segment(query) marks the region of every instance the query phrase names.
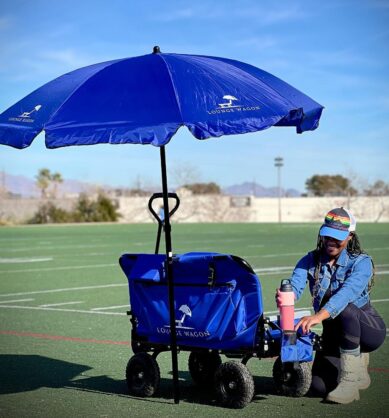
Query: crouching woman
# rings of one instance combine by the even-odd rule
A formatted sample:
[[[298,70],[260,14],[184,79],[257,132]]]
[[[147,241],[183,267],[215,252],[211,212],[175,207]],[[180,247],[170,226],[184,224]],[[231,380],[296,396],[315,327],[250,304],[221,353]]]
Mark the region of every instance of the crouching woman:
[[[359,399],[359,390],[366,389],[370,384],[370,378],[367,370],[369,354],[383,344],[386,336],[386,328],[385,323],[370,303],[369,292],[374,272],[372,260],[361,248],[356,232],[356,221],[352,214],[343,208],[335,208],[328,213],[318,235],[317,248],[309,253],[298,262],[290,279],[297,300],[301,297],[308,280],[315,314],[301,318],[294,329],[301,328],[303,333],[309,332],[312,326],[322,323],[323,328],[322,341],[323,351],[316,353],[312,371],[312,391],[326,397],[327,402],[346,404]]]

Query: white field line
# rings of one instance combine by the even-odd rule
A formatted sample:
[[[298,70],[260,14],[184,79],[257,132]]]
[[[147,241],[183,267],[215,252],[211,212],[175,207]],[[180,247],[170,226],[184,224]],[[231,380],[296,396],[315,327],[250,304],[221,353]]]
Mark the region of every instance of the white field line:
[[[266,258],[272,258],[279,257],[280,255],[280,253],[276,254],[270,254],[260,255],[257,257]],[[282,256],[301,256],[301,252],[299,253],[282,253]]]
[[[76,313],[94,314],[107,315],[122,315],[120,316],[128,315],[124,312],[107,312],[100,310],[92,309],[88,311],[79,309],[68,309],[56,308],[37,306],[31,306],[9,305],[0,305],[0,308],[19,309],[45,311],[71,312]],[[279,311],[270,311],[265,313],[266,315],[277,314]],[[297,313],[300,311],[307,310],[311,309],[308,307],[306,308],[301,308],[295,311]],[[122,307],[129,307],[129,305],[125,305]],[[389,328],[385,329],[388,333]],[[379,302],[383,302],[383,300],[379,300]],[[376,300],[372,302],[377,302]],[[384,300],[388,301],[389,299]]]
[[[294,267],[295,266],[285,266],[281,267],[274,267],[262,268],[258,268],[254,269],[254,272],[259,273],[269,273],[285,271],[293,271]]]
[[[127,314],[123,312],[109,312],[98,310],[84,310],[66,309],[62,308],[42,307],[34,307],[15,305],[0,305],[0,309],[3,308],[15,309],[34,310],[53,311],[66,312],[75,313],[92,314],[115,315],[125,316]],[[308,310],[311,308],[307,307],[308,308],[299,308],[296,312],[304,310]],[[270,312],[266,312],[267,315],[272,314],[278,313],[278,311],[272,311]],[[389,301],[389,298],[384,300],[377,300],[371,302],[378,302]],[[127,305],[124,306],[127,307]]]
[[[295,309],[295,313],[299,313],[301,311],[311,311],[312,308],[310,307],[301,307],[303,308],[299,308]],[[273,314],[278,314],[279,312],[279,310],[277,310],[273,311],[265,312],[266,315]]]
[[[246,239],[244,238],[230,238],[226,239],[222,238],[220,242],[220,239],[211,239],[205,238],[207,239],[193,240],[181,240],[176,238],[175,240],[181,247],[181,245],[194,244],[215,243],[219,243],[222,241],[222,243],[230,243],[235,242],[246,241]]]
[[[108,310],[122,308],[129,308],[129,304],[125,305],[113,306],[103,307],[93,308],[90,310],[94,311],[97,311]]]
[[[87,269],[92,268],[116,267],[118,267],[120,263],[111,263],[109,264],[95,264],[91,265],[69,266],[58,267],[42,268],[28,269],[8,270],[4,270],[0,271],[0,274],[10,274],[12,273],[31,272],[56,271],[69,270]]]
[[[83,301],[76,301],[72,302],[64,302],[60,303],[48,304],[39,305],[39,307],[48,307],[61,306],[65,305],[78,304],[83,303]]]
[[[2,252],[6,253],[10,253],[28,251],[44,250],[61,249],[59,250],[68,249],[74,249],[97,248],[105,248],[114,246],[111,244],[91,244],[85,245],[81,244],[77,245],[72,244],[66,245],[62,245],[50,244],[48,245],[35,245],[31,247],[15,248],[6,248],[2,249]]]
[[[72,257],[78,256],[82,257],[91,256],[107,256],[107,253],[105,252],[92,252],[90,253],[84,253],[80,254],[72,255]]]
[[[7,264],[22,263],[26,263],[41,262],[52,261],[53,259],[53,257],[37,257],[33,258],[0,258],[0,264]]]
[[[29,298],[28,299],[24,299],[12,300],[0,301],[0,304],[12,303],[21,302],[33,301],[35,299]]]
[[[269,275],[273,275],[281,273],[288,271],[292,272],[293,271],[295,266],[284,266],[282,267],[276,267],[262,268],[258,268],[254,269],[254,273],[258,273],[262,276]],[[374,275],[378,275],[389,274],[389,270],[380,270],[382,271],[376,271]],[[378,268],[381,267],[385,267],[388,265],[384,264],[382,265],[377,265],[374,267]]]
[[[280,269],[272,271],[266,271],[260,272],[256,269],[254,270],[256,273],[260,273],[260,276],[276,275],[282,273],[283,273],[288,269]],[[377,271],[376,270],[375,275],[382,275],[389,274],[389,270],[384,270],[386,271]],[[293,267],[294,268],[293,266],[290,271],[293,271]]]
[[[293,252],[287,253],[281,252],[273,254],[258,254],[244,255],[240,255],[240,257],[245,258],[279,258],[289,256],[298,256],[302,257],[305,253],[300,251],[301,252]],[[389,247],[382,247],[380,248],[371,248],[366,252],[373,251],[380,251],[389,250]],[[248,245],[248,247],[254,247],[257,245]]]
[[[118,263],[111,264],[100,264],[88,265],[76,266],[56,267],[50,268],[30,269],[10,270],[6,270],[0,271],[0,274],[23,273],[47,271],[56,271],[73,270],[93,268],[119,267]],[[259,273],[263,276],[272,275],[276,275],[288,271],[292,272],[295,266],[286,266],[284,267],[278,267],[262,268],[254,269],[254,273]],[[385,270],[381,271],[376,271],[374,275],[380,275],[389,274],[389,270]]]
[[[28,251],[42,250],[53,249],[75,249],[98,248],[102,248],[113,247],[113,244],[82,244],[76,245],[72,244],[66,245],[60,245],[51,244],[47,245],[34,245],[33,247],[11,248],[4,248],[0,250],[5,253],[10,253]],[[179,241],[179,245],[204,244],[204,240],[192,240],[190,241]],[[223,243],[230,243],[244,241],[244,238],[233,238],[229,239],[222,239]],[[148,242],[134,242],[130,245],[135,246],[147,246],[151,244]],[[209,243],[215,242],[216,243],[220,243],[220,240],[211,240],[207,239],[206,242]]]
[[[23,306],[15,305],[0,305],[0,309],[3,308],[17,309],[32,310],[54,311],[65,312],[79,313],[88,314],[95,314],[116,315],[126,315],[126,313],[116,312],[95,311],[89,310],[84,310],[66,309],[62,308],[42,307]]]
[[[300,311],[308,310],[312,310],[312,307],[300,307],[295,309],[295,313],[297,313]],[[387,299],[379,299],[371,300],[372,303],[389,302],[389,298]],[[280,312],[277,310],[274,311],[270,311],[265,313],[266,315],[271,314],[276,314]]]
[[[10,305],[0,304],[0,308],[16,309],[33,310],[54,311],[75,313],[92,314],[118,315],[124,316],[127,313],[117,312],[107,312],[101,309],[107,309],[121,308],[121,307],[125,308],[129,307],[129,305],[101,308],[94,308],[90,310],[79,310],[73,309],[55,308],[51,307],[55,304],[49,305],[43,305],[36,307],[30,306]],[[310,311],[312,307],[302,307],[296,309],[296,313],[306,310]],[[373,303],[378,302],[388,302],[389,299],[379,299],[375,300],[372,300]],[[266,312],[266,315],[273,314],[277,314],[279,310]],[[9,303],[13,301],[3,301],[3,303]]]
[[[128,286],[128,284],[108,284],[106,285],[86,286],[82,287],[64,288],[56,289],[44,290],[36,291],[24,292],[12,293],[4,294],[0,294],[0,297],[21,296],[25,295],[38,294],[53,293],[71,291],[87,290],[94,289],[102,288],[119,287]]]

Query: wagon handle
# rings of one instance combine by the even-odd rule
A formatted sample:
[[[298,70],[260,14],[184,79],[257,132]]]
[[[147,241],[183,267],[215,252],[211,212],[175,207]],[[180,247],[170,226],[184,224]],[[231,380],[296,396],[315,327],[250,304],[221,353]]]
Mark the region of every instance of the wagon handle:
[[[158,222],[158,227],[157,238],[156,243],[155,254],[158,254],[159,250],[160,239],[162,230],[164,227],[164,218],[163,213],[158,213],[154,210],[153,205],[154,200],[159,199],[163,199],[163,193],[154,193],[149,200],[148,207],[151,213]],[[178,208],[180,204],[180,200],[177,194],[168,192],[168,198],[171,198],[175,200],[175,205],[172,210],[169,211],[169,218],[171,218]]]

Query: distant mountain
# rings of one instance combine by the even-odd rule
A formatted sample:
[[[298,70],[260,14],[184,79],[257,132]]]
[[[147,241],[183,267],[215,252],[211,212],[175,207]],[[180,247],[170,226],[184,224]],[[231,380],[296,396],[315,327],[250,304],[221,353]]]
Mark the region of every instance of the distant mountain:
[[[247,196],[252,195],[256,197],[278,197],[278,187],[273,187],[267,188],[261,185],[254,182],[245,182],[240,184],[229,186],[223,189],[223,193],[228,195],[239,196]],[[294,189],[282,189],[282,196],[293,197],[298,197],[302,194],[298,190]]]
[[[26,198],[35,198],[40,197],[41,193],[36,184],[35,180],[21,175],[14,175],[2,172],[0,172],[0,188],[5,188],[6,190],[14,195]],[[63,183],[59,184],[57,194],[58,197],[64,197],[73,196],[83,192],[88,193],[92,193],[102,188],[108,190],[112,188],[105,186],[101,186],[74,180],[70,180],[64,179]]]
[[[41,194],[40,190],[37,188],[35,180],[21,175],[16,175],[0,172],[0,188],[1,190],[4,186],[6,190],[14,195],[26,198],[38,198]],[[278,187],[273,187],[267,188],[254,182],[245,182],[240,184],[229,186],[222,190],[224,194],[236,196],[244,196],[253,195],[257,197],[278,197]],[[64,179],[63,183],[58,185],[57,198],[68,197],[77,195],[80,193],[94,193],[102,189],[108,191],[112,191],[116,188],[104,185],[99,185],[73,180]],[[282,196],[297,197],[302,194],[294,189],[283,190]]]
[[[18,175],[11,175],[5,172],[1,172],[1,182],[0,187],[13,194],[23,197],[32,197],[39,196],[39,191],[36,187],[34,181],[26,177]]]

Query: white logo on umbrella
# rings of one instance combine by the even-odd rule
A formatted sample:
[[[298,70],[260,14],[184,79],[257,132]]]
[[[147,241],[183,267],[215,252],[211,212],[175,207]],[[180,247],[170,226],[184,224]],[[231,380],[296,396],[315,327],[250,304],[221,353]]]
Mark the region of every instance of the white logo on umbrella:
[[[233,101],[237,101],[238,100],[235,96],[229,95],[224,95],[223,98],[224,99],[229,101],[222,103],[219,104],[220,109],[221,108],[227,108],[238,107],[242,107],[240,106],[233,106]]]
[[[241,100],[231,95],[224,95],[223,98],[227,102],[219,103],[217,108],[210,110],[205,111],[210,115],[216,115],[224,113],[234,113],[252,111],[256,111],[260,110],[260,106],[256,105],[243,105],[241,104],[235,105],[232,103]]]
[[[43,105],[39,105],[35,106],[32,110],[28,112],[24,112],[20,115],[19,116],[19,117],[24,118],[29,118],[32,113],[39,111],[42,106]]]

